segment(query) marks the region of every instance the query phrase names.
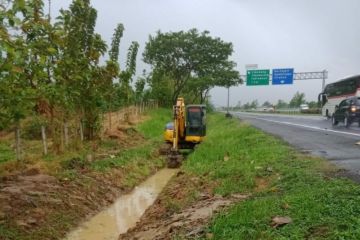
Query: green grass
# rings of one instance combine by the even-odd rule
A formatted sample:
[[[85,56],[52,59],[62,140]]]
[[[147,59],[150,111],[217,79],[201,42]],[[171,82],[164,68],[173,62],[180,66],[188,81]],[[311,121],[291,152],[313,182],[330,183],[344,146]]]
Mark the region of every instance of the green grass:
[[[162,136],[163,130],[165,125],[171,117],[170,111],[165,109],[158,109],[150,112],[150,119],[140,124],[135,128],[144,136],[145,142],[134,147],[125,149],[112,158],[103,159],[92,163],[91,168],[96,171],[104,172],[115,167],[116,168],[122,168],[128,173],[124,176],[123,183],[124,187],[132,188],[142,180],[145,176],[149,176],[151,173],[151,168],[160,168],[164,166],[164,159],[157,154],[158,148],[163,141]],[[110,143],[105,144],[110,147],[114,144]]]
[[[215,192],[224,196],[236,193],[249,193],[253,196],[246,201],[240,202],[228,210],[217,215],[208,227],[207,231],[213,233],[215,239],[360,239],[360,186],[348,180],[328,176],[336,170],[324,160],[300,154],[277,138],[270,136],[235,119],[227,119],[221,115],[210,115],[208,126],[208,135],[205,142],[198,146],[197,150],[189,156],[183,167],[186,172],[204,177],[210,182],[217,182]],[[273,216],[288,216],[292,218],[293,222],[281,228],[273,228],[270,223]],[[256,188],[258,179],[263,179],[268,183],[261,191]],[[224,159],[224,155],[229,155],[228,159]]]
[[[137,165],[142,166],[149,160],[153,161],[157,161],[157,164],[160,164],[159,158],[156,154],[158,146],[162,143],[162,135],[164,127],[171,115],[170,111],[163,109],[158,109],[151,112],[150,119],[142,123],[137,126],[137,130],[143,135],[146,140],[145,143],[135,147],[125,149],[118,154],[113,158],[101,159],[103,160],[92,162],[91,168],[98,171],[104,171],[114,167],[122,167],[129,163],[133,165]],[[114,143],[109,142],[105,144],[111,147]]]
[[[170,110],[168,109],[163,109],[161,108],[156,110],[151,113],[151,120],[145,122],[141,124],[137,127],[139,131],[143,134],[146,139],[150,139],[155,141],[158,142],[162,142],[163,138],[162,134],[165,128],[165,124],[171,121],[172,121],[172,114]]]
[[[11,160],[15,160],[16,158],[14,150],[8,145],[4,143],[0,143],[0,164],[6,162],[7,162]]]

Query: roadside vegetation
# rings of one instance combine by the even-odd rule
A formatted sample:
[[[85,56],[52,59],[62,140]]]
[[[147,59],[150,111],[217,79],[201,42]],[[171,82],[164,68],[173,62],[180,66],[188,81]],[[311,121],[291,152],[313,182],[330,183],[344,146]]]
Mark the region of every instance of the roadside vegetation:
[[[208,134],[205,141],[192,152],[183,164],[181,171],[169,184],[155,205],[149,209],[138,226],[127,234],[128,239],[141,233],[145,236],[156,231],[159,236],[172,236],[177,239],[359,239],[360,187],[355,183],[339,176],[343,174],[327,161],[300,153],[280,140],[248,125],[236,119],[228,119],[219,114],[210,114],[208,124]],[[209,201],[216,202],[220,200],[224,202],[228,198],[232,203],[205,221],[201,219],[188,223],[189,219],[196,219],[193,208],[200,209],[204,206],[209,206]],[[186,218],[177,217],[183,213],[188,214]],[[172,223],[168,223],[167,219],[175,219]],[[153,230],[151,223],[157,223]]]
[[[212,221],[208,229],[216,239],[359,239],[360,235],[358,214],[360,213],[360,187],[349,180],[335,177],[337,170],[325,160],[301,154],[278,139],[236,120],[227,120],[222,116],[211,116],[209,127],[209,134],[206,142],[197,149],[189,158],[184,167],[186,172],[206,177],[211,182],[216,182],[215,193],[223,195],[230,195],[236,193],[244,193],[251,194],[250,198],[217,215]],[[276,216],[284,216],[292,218],[292,222],[282,227],[275,227],[271,219]]]
[[[216,86],[228,87],[242,83],[236,64],[230,59],[234,49],[232,43],[210,35],[208,31],[191,30],[165,33],[159,31],[152,34],[146,44],[143,59],[152,69],[136,78],[139,43],[133,40],[124,54],[119,50],[126,28],[120,23],[114,23],[114,32],[110,43],[106,43],[102,36],[96,32],[97,12],[89,0],[72,0],[69,7],[54,14],[51,10],[52,0],[0,0],[0,235],[0,239],[58,239],[81,220],[113,202],[119,194],[128,191],[141,181],[163,166],[163,160],[156,151],[162,140],[163,126],[172,115],[158,106],[170,108],[178,96],[185,96],[186,104],[197,103],[207,103],[210,107],[209,90]]]
[[[144,72],[136,80],[138,51],[140,46],[138,42],[132,41],[125,54],[120,51],[120,45],[126,29],[122,23],[114,23],[114,32],[110,43],[106,43],[102,36],[95,31],[97,22],[97,11],[92,5],[90,0],[72,0],[68,9],[63,9],[54,14],[51,10],[51,1],[37,0],[0,0],[0,134],[12,132],[16,136],[12,148],[18,161],[23,160],[29,149],[23,140],[42,139],[42,146],[38,146],[45,156],[67,154],[72,150],[71,146],[76,145],[80,151],[82,146],[101,138],[103,117],[107,113],[110,127],[112,122],[112,113],[135,105],[140,112],[150,105],[171,107],[179,95],[186,97],[186,103],[209,103],[209,90],[216,86],[228,87],[242,83],[239,73],[236,69],[236,63],[230,60],[233,50],[232,43],[210,35],[208,31],[201,32],[196,29],[185,31],[164,33],[160,31],[150,36],[143,53],[144,62],[151,66],[151,73]],[[0,159],[1,163],[10,158],[8,155]]]
[[[0,197],[1,201],[0,210],[0,239],[13,240],[48,239],[62,239],[68,231],[78,225],[80,221],[96,213],[113,202],[119,195],[127,192],[158,170],[164,167],[164,160],[158,153],[158,148],[162,143],[161,133],[165,124],[169,119],[170,114],[168,110],[156,109],[147,114],[137,118],[130,117],[133,123],[114,122],[114,129],[105,135],[103,139],[83,147],[81,151],[75,149],[63,155],[38,158],[19,163],[13,160],[6,160],[14,158],[13,151],[10,151],[6,144],[0,145],[0,156],[8,162],[1,163],[2,174],[0,180]],[[42,145],[39,139],[37,145]]]

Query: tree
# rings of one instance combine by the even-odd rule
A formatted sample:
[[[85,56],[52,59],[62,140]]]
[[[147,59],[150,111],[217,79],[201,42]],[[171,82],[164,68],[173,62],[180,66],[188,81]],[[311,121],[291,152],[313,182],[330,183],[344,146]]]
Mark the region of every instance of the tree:
[[[134,92],[131,86],[132,79],[136,72],[136,60],[139,47],[139,43],[135,41],[132,42],[128,50],[127,56],[126,63],[124,70],[120,71],[119,57],[119,50],[121,38],[123,37],[124,28],[123,24],[118,24],[115,30],[113,35],[111,47],[109,52],[110,60],[108,64],[112,63],[114,71],[109,82],[110,85],[108,87],[109,91],[108,98],[108,105],[112,106],[113,102],[118,106],[128,105],[137,96],[134,96]],[[113,96],[116,95],[117,101],[114,101]],[[118,82],[114,84],[113,83],[117,78]]]
[[[310,109],[315,109],[319,107],[318,102],[315,101],[311,101],[307,103]]]
[[[272,107],[272,105],[269,101],[265,101],[262,105],[264,107]]]
[[[131,86],[132,78],[135,75],[136,71],[136,60],[139,47],[139,43],[134,41],[133,41],[130,46],[128,50],[126,65],[126,69],[120,73],[120,93],[125,101],[124,101],[127,106],[129,104],[133,94],[133,90]]]
[[[305,103],[306,102],[305,99],[305,94],[303,93],[296,92],[296,93],[293,97],[290,102],[290,107],[300,107],[300,105]]]
[[[251,104],[248,102],[246,103],[241,107],[246,110],[251,109]]]
[[[154,69],[151,73],[149,77],[147,79],[147,84],[149,85],[150,89],[150,94],[151,98],[155,99],[163,106],[170,107],[173,103],[171,99],[172,99],[173,95],[173,81],[171,77],[170,77],[165,73],[158,71],[160,70]]]
[[[258,105],[258,100],[254,100],[250,103],[250,107],[253,109],[254,109],[258,108],[259,104]]]
[[[136,82],[135,85],[135,101],[136,103],[140,103],[143,102],[145,92],[146,76],[146,72],[147,71],[143,70],[143,74],[142,77],[139,77]]]
[[[103,82],[104,68],[99,67],[99,59],[105,52],[107,47],[99,34],[95,33],[95,28],[97,16],[97,12],[90,4],[90,0],[74,0],[70,6],[70,10],[61,10],[61,15],[57,24],[63,36],[62,43],[60,46],[61,60],[58,64],[57,75],[58,81],[66,86],[67,99],[71,99],[74,104],[75,111],[83,116],[85,125],[85,135],[87,139],[92,140],[96,135],[99,128],[99,114],[101,109],[102,101],[104,94],[99,87]]]
[[[182,31],[165,33],[157,32],[156,36],[150,36],[145,48],[143,55],[145,62],[151,65],[156,77],[161,77],[153,80],[167,79],[171,82],[168,85],[172,86],[171,93],[171,103],[174,103],[180,94],[192,92],[199,102],[204,102],[211,88],[215,86],[222,86],[229,87],[241,83],[240,74],[234,69],[236,64],[228,59],[233,51],[232,44],[225,42],[219,38],[214,38],[210,36],[208,30],[200,33],[195,29],[192,29],[187,32]]]
[[[110,61],[115,62],[113,63],[118,63],[119,55],[120,42],[122,37],[123,37],[124,27],[122,23],[118,24],[114,32],[112,40],[111,47],[109,53]]]
[[[0,19],[0,72],[1,76],[0,81],[0,116],[2,116],[0,126],[14,125],[16,138],[16,151],[17,159],[20,159],[20,121],[26,117],[32,110],[35,104],[35,100],[37,95],[36,91],[40,86],[45,77],[46,59],[47,49],[43,47],[47,43],[42,32],[46,32],[47,22],[42,18],[43,16],[41,9],[42,5],[42,1],[38,0],[30,1],[15,1],[10,4],[10,1],[6,1],[9,5],[1,4]]]
[[[109,120],[111,123],[111,112],[114,106],[119,106],[121,101],[114,101],[114,96],[119,85],[115,82],[119,80],[120,68],[119,60],[120,50],[120,43],[123,36],[124,28],[123,24],[119,23],[115,29],[114,32],[111,45],[109,52],[109,58],[110,58],[107,62],[107,76],[105,80],[106,82],[104,86],[107,90],[107,93],[105,97],[106,99],[107,110],[109,111]]]
[[[287,108],[289,107],[289,104],[283,100],[279,99],[276,105],[277,110],[278,109]]]

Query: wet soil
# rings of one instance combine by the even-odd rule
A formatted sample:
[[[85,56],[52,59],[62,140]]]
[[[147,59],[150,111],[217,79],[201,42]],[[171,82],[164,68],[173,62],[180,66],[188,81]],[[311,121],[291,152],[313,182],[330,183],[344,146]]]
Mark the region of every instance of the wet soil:
[[[172,176],[178,171],[176,170],[166,169],[162,169],[154,175],[138,186],[130,193],[120,197],[115,203],[108,208],[102,211],[88,221],[83,223],[79,228],[70,233],[66,239],[69,240],[98,240],[117,239],[118,235],[126,232],[129,228],[134,227],[137,222],[148,207],[153,204],[158,195]]]
[[[205,227],[213,215],[225,209],[234,203],[248,198],[250,195],[240,194],[224,197],[214,194],[213,191],[215,185],[211,186],[203,179],[189,175],[183,172],[179,172],[169,183],[156,201],[145,213],[135,227],[131,229],[126,233],[119,236],[119,240],[135,239],[150,240],[171,239],[176,236],[181,236],[181,239],[190,239],[205,235]]]
[[[15,237],[5,237],[1,239],[13,239],[22,238],[26,239],[26,235],[34,234],[39,239],[57,239],[66,233],[68,225],[73,225],[80,219],[92,214],[110,203],[122,192],[127,191],[121,185],[120,181],[114,181],[114,179],[121,179],[122,174],[119,172],[110,173],[105,176],[94,173],[84,173],[76,179],[58,179],[52,176],[39,173],[35,169],[30,171],[31,176],[25,174],[10,176],[2,178],[0,185],[0,198],[1,202],[0,207],[1,224],[12,232],[16,233]],[[56,229],[56,234],[49,238],[46,228],[56,226],[58,220],[63,221],[64,227]]]

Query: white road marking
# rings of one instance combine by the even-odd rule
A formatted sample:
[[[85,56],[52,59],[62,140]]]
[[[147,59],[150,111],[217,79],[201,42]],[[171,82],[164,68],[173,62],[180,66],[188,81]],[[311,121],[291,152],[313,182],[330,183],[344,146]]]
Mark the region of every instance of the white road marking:
[[[312,129],[320,131],[329,132],[354,136],[356,136],[360,137],[360,134],[353,133],[340,131],[328,129],[306,125],[293,123],[289,122],[285,122],[272,120],[260,118],[255,117],[251,117],[247,116],[247,117],[259,120],[261,120],[275,123],[288,125],[295,126],[299,127]]]
[[[309,119],[313,120],[322,121],[326,119],[326,117],[320,116],[296,115],[279,114],[265,113],[260,113],[242,112],[233,112],[231,113],[238,114],[248,115],[255,116],[261,116],[259,115],[274,117],[278,118],[282,118],[287,117],[285,118],[303,119]]]

